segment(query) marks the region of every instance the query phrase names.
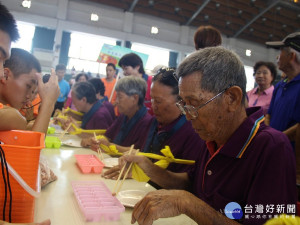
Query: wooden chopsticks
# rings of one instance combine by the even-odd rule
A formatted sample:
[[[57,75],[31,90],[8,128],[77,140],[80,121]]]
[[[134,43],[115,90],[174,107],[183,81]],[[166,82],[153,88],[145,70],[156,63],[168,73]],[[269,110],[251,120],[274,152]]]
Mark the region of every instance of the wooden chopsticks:
[[[97,150],[98,156],[101,161],[103,161],[103,159],[104,159],[101,151],[99,147]],[[96,133],[94,131],[94,137],[97,142],[97,140]]]
[[[71,122],[68,126],[59,137],[59,139],[62,139],[66,133],[72,125],[72,124]]]
[[[125,163],[121,170],[118,178],[113,189],[112,194],[113,196],[117,195],[121,188],[133,164],[133,162],[131,162],[128,168],[123,177],[122,181],[119,186],[120,177],[121,178],[126,166],[127,166],[127,163]],[[134,145],[132,145],[129,152],[129,154],[130,156],[133,150],[134,146]],[[136,154],[137,154],[139,150],[137,150]]]

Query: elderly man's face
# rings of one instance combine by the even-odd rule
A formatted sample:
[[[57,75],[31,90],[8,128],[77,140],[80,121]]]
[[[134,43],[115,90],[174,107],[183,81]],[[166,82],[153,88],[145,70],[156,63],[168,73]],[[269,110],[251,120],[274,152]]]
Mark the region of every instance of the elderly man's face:
[[[9,35],[5,32],[1,30],[0,31],[0,79],[3,78],[4,74],[3,65],[6,60],[9,59],[10,55],[11,45],[11,41]]]
[[[226,113],[223,104],[224,104],[222,95],[198,110],[198,116],[193,119],[189,113],[186,113],[186,118],[192,122],[193,127],[198,134],[203,139],[207,141],[211,141],[220,140],[223,136],[224,129],[222,129],[226,123]],[[201,78],[201,74],[196,72],[184,77],[179,79],[179,94],[186,105],[190,105],[196,108],[210,99],[215,96],[215,94],[200,89]]]
[[[283,47],[282,49],[281,47],[280,53],[277,58],[277,60],[278,68],[284,72],[289,71],[290,67],[290,62],[292,59],[292,55],[289,51],[288,47]]]

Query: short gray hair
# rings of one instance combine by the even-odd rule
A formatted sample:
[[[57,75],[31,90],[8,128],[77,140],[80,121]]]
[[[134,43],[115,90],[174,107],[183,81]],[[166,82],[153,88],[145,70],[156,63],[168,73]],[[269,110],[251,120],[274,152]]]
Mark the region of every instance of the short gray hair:
[[[245,101],[246,93],[246,78],[244,66],[237,54],[223,47],[209,47],[197,51],[188,56],[179,66],[177,70],[177,77],[184,77],[191,74],[195,72],[200,72],[202,76],[201,77],[201,84],[200,88],[210,92],[216,94],[231,86],[239,86],[243,92],[243,96],[242,105]]]
[[[84,97],[86,97],[88,103],[92,104],[96,102],[97,101],[95,88],[94,87],[91,83],[87,82],[78,82],[73,85],[72,90],[75,95],[77,99],[81,100]]]
[[[300,63],[300,52],[299,52],[294,49],[290,47],[284,47],[284,50],[285,48],[288,53],[293,53],[291,52],[295,53],[297,62],[298,62],[299,65]]]
[[[144,104],[144,101],[146,93],[147,88],[147,84],[145,80],[141,78],[133,76],[126,76],[128,77],[124,77],[118,81],[115,90],[118,92],[124,92],[126,95],[131,96],[137,94],[139,97],[138,105],[141,106]]]

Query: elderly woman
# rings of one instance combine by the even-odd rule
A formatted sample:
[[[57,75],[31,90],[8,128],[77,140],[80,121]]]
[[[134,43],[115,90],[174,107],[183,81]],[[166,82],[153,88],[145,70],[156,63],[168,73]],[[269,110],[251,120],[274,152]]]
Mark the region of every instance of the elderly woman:
[[[65,104],[65,108],[68,108],[69,107],[74,110],[77,110],[75,106],[72,101],[72,95],[71,97],[72,90],[71,90],[68,95],[68,97]],[[84,73],[78,73],[80,74],[76,75],[75,80],[76,83],[81,82],[86,82],[88,79],[88,75]]]
[[[123,78],[118,81],[115,89],[116,91],[116,104],[118,109],[121,114],[107,130],[105,135],[109,141],[107,141],[104,139],[100,139],[100,141],[95,143],[94,139],[86,140],[80,144],[84,146],[92,145],[92,150],[98,147],[100,143],[107,145],[107,146],[111,144],[111,142],[117,145],[117,149],[122,152],[127,151],[129,146],[133,145],[137,149],[141,149],[144,144],[146,138],[146,134],[151,124],[153,117],[147,112],[147,108],[144,106],[144,102],[146,91],[147,85],[145,81],[141,78],[136,77],[132,76],[128,76]]]
[[[153,78],[150,92],[151,96],[152,107],[155,118],[148,133],[146,142],[141,151],[159,154],[161,149],[168,145],[170,148],[175,158],[193,160],[197,160],[199,156],[199,152],[195,149],[199,148],[205,144],[193,129],[191,124],[184,116],[176,105],[176,103],[179,99],[178,81],[175,75],[175,69],[161,68]],[[194,169],[195,166],[171,163],[167,169],[174,172],[186,172]],[[116,178],[118,174],[119,168],[113,168],[107,171],[104,175],[105,178]]]
[[[96,97],[96,92],[94,87],[91,83],[87,82],[80,82],[74,84],[72,88],[71,92],[73,103],[80,112],[84,113],[82,120],[81,128],[86,129],[107,129],[113,122],[115,118],[114,109],[112,104],[108,102],[104,96],[101,96],[99,101]],[[64,121],[58,118],[56,119],[63,123],[63,127],[65,127],[72,121]],[[104,90],[104,86],[102,82],[103,88]]]
[[[147,141],[143,149],[144,152],[151,152],[159,154],[161,149],[166,145],[170,146],[171,150],[175,158],[195,160],[199,157],[199,152],[195,150],[197,148],[204,144],[204,143],[193,129],[191,124],[180,111],[176,105],[176,103],[179,99],[178,81],[176,78],[174,69],[162,68],[152,80],[151,91],[151,99],[153,112],[156,119],[153,124],[152,127],[148,133]],[[181,164],[169,164],[168,170],[175,172],[183,172],[192,169],[194,167]]]
[[[272,84],[276,77],[277,72],[276,71],[276,67],[273,63],[260,61],[255,64],[254,68],[254,72],[255,80],[258,86],[247,92],[248,98],[248,106],[250,107],[257,106],[261,106],[263,109],[264,114],[267,114],[270,104],[274,88]]]

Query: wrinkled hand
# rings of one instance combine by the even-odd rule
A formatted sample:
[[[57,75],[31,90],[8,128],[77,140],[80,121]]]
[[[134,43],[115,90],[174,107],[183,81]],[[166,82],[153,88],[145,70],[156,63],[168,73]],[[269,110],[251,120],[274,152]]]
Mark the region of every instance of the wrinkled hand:
[[[132,213],[132,218],[131,222],[133,225],[136,221],[140,225],[152,225],[153,221],[154,221],[160,218],[164,218],[177,216],[183,213],[182,208],[182,203],[181,199],[183,199],[185,195],[185,191],[177,190],[166,190],[162,189],[160,190],[148,193],[145,197],[136,204]]]
[[[59,121],[62,125],[63,124],[67,121],[65,119],[54,116],[53,119],[53,123],[55,124],[59,124]]]
[[[124,170],[127,171],[128,168],[131,162],[137,163],[141,168],[147,175],[147,171],[151,171],[153,164],[147,157],[135,155],[137,150],[133,150],[131,153],[131,155],[129,155],[129,151],[124,153],[124,155],[119,158],[119,165],[117,166],[115,166],[108,170],[103,174],[103,177],[107,179],[117,179],[121,170],[126,163],[128,163],[127,164]],[[128,173],[126,178],[131,178],[132,176],[132,168]],[[123,179],[123,176],[125,173],[122,176]]]
[[[88,138],[83,138],[81,141],[81,146],[84,147],[91,147],[92,143],[92,140],[95,138],[90,138],[92,137]]]
[[[92,141],[91,145],[91,149],[95,151],[98,151],[99,148],[100,150],[106,152],[100,148],[100,144],[102,144],[108,146],[112,144],[107,140],[108,139],[102,138],[96,140],[95,137]]]
[[[115,166],[111,168],[105,172],[104,173],[102,176],[103,177],[106,179],[110,179],[117,180],[118,177],[120,173],[121,169],[118,164],[117,166]],[[123,178],[122,176],[121,178]],[[124,173],[123,174],[124,176]]]
[[[81,141],[81,146],[86,147],[88,147],[94,151],[96,151],[101,150],[102,152],[101,147],[100,149],[100,144],[103,144],[109,146],[110,144],[110,142],[105,139],[95,139],[95,137],[91,137],[87,138],[83,138]]]
[[[139,155],[135,155],[135,152],[129,155],[127,151],[123,156],[119,158],[119,164],[121,168],[122,168],[125,163],[127,162],[128,167],[131,162],[135,163],[149,176],[150,173],[154,166],[155,166],[150,159],[145,156]],[[129,173],[129,174],[131,178],[131,170]]]
[[[51,69],[51,74],[48,82],[47,83],[43,83],[41,74],[37,73],[38,85],[38,92],[42,101],[42,103],[49,103],[54,104],[59,96],[60,92],[60,89],[58,83],[58,77],[57,77],[54,69]]]
[[[70,132],[75,130],[76,129],[72,126],[70,126],[71,123],[76,124],[76,121],[72,118],[70,117],[67,119],[62,118],[58,117],[54,117],[53,120],[54,120],[54,124],[58,124],[60,121],[61,125],[61,127],[64,131],[65,130],[68,128],[68,130],[66,131]]]

